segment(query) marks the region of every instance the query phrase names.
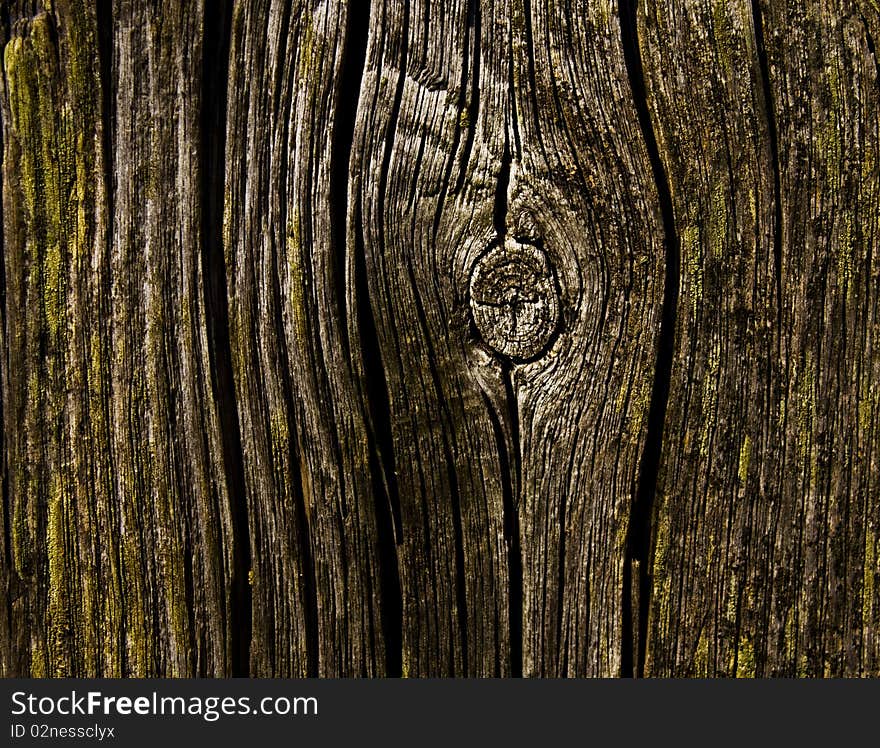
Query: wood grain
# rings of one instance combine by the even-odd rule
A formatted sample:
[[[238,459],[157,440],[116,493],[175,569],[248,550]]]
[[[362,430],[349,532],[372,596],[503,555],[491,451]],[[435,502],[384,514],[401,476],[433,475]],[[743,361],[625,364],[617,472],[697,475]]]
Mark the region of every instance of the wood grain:
[[[663,3],[645,3],[640,23],[652,108],[675,194],[676,223],[682,239],[681,295],[669,412],[657,498],[647,668],[654,675],[837,676],[876,673],[877,599],[873,581],[876,572],[877,414],[871,385],[877,374],[873,339],[878,320],[872,287],[877,276],[877,70],[869,24],[851,3]]]
[[[650,170],[630,97],[619,24],[612,13],[586,8],[581,27],[561,9],[521,3],[486,3],[453,10],[416,3],[384,7],[373,16],[356,155],[367,273],[389,393],[391,430],[402,522],[401,581],[404,603],[404,666],[409,674],[507,675],[618,674],[622,665],[623,577],[629,509],[635,487],[650,398],[663,277],[659,214]],[[476,334],[466,299],[473,265],[489,246],[508,236],[543,247],[559,281],[563,324],[549,348],[529,364],[499,357]]]
[[[222,675],[230,673],[231,530],[216,400],[211,390],[201,267],[199,149],[201,6],[192,3],[155,17],[149,3],[123,2],[113,7],[113,32],[102,35],[93,4],[70,2],[48,3],[33,15],[11,7],[4,51],[4,266],[6,279],[4,412],[7,476],[5,499],[14,645],[5,644],[4,670],[38,675]]]
[[[354,272],[347,226],[347,192],[350,148],[357,93],[342,88],[346,55],[352,55],[362,18],[339,3],[250,2],[234,7],[230,72],[224,241],[228,276],[231,347],[241,430],[252,554],[253,633],[250,671],[263,676],[380,675],[386,672],[382,602],[384,585],[396,574],[396,566],[383,577],[378,550],[377,508],[390,529],[386,495],[374,472],[380,458],[374,434],[369,431],[358,330],[356,288],[346,286]]]
[[[6,0],[0,1],[2,241],[0,272],[0,485],[0,674],[45,676],[848,676],[880,673],[878,563],[878,317],[879,11],[874,0],[371,0],[187,0],[169,5],[139,0]]]

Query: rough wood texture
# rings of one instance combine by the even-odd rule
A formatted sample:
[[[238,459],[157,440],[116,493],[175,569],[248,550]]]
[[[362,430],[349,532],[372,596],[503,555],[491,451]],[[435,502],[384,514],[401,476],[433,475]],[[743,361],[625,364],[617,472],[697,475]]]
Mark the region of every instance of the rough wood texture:
[[[468,7],[392,3],[374,10],[354,157],[356,230],[362,230],[369,288],[389,394],[389,417],[401,524],[400,568],[403,603],[403,665],[405,674],[509,675],[616,674],[621,668],[624,564],[630,501],[635,489],[649,403],[663,272],[662,236],[651,173],[632,105],[617,18],[599,8],[585,8],[580,18],[522,3],[474,4]],[[542,246],[559,283],[562,327],[548,348],[530,364],[492,355],[472,328],[467,298],[473,264],[494,241],[503,245],[506,237]]]
[[[161,6],[146,0],[6,0],[0,1],[2,182],[0,317],[2,453],[0,672],[5,675],[417,676],[880,675],[878,400],[877,304],[880,167],[879,9],[872,0],[449,0],[186,0]]]
[[[229,627],[234,548],[216,401],[211,392],[200,247],[201,193],[199,159],[201,9],[192,3],[156,15],[147,1],[115,4],[113,31],[100,38],[93,4],[71,0],[34,8],[4,7],[7,39],[4,49],[4,338],[5,514],[12,644],[5,640],[5,670],[39,675],[226,674],[231,654]]]
[[[253,637],[251,645],[251,672],[262,676],[379,675],[386,670],[381,602],[383,582],[379,561],[376,500],[373,474],[380,458],[369,422],[354,310],[356,289],[345,287],[352,259],[347,252],[347,175],[357,92],[342,89],[347,54],[357,59],[354,37],[362,20],[341,3],[255,2],[235,5],[232,20],[224,239],[229,285],[229,313],[233,367],[241,426],[244,479],[252,549]]]
[[[681,291],[670,400],[657,497],[648,662],[650,674],[836,676],[876,673],[880,613],[874,581],[878,563],[877,360],[874,339],[880,319],[874,291],[878,275],[878,71],[870,27],[878,15],[848,3],[743,3],[646,3],[640,19],[654,116],[673,184],[677,230],[682,238]]]

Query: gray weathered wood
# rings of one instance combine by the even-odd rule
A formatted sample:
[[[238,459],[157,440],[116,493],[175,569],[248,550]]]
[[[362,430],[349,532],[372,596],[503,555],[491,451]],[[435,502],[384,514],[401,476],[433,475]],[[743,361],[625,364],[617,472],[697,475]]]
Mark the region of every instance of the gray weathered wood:
[[[224,242],[229,283],[229,312],[232,356],[240,421],[252,552],[253,634],[250,671],[262,676],[378,675],[386,672],[381,602],[385,583],[379,563],[376,501],[388,502],[371,475],[379,460],[375,436],[369,432],[356,320],[355,288],[345,288],[353,272],[353,258],[347,250],[347,175],[356,94],[341,89],[346,54],[353,55],[354,37],[366,31],[355,27],[354,11],[340,3],[253,2],[236,5],[232,21]]]
[[[0,2],[2,239],[0,278],[0,419],[2,423],[0,673],[7,675],[411,676],[877,675],[878,655],[878,331],[878,9],[874,0],[449,0],[190,0],[160,5],[142,0],[4,0]]]
[[[369,286],[388,385],[396,481],[402,516],[401,579],[404,603],[403,667],[409,674],[618,674],[621,670],[624,565],[630,502],[636,485],[650,397],[663,276],[659,214],[650,170],[630,96],[618,21],[609,9],[585,6],[578,15],[521,2],[440,5],[380,3],[373,10],[354,167]],[[467,299],[472,266],[488,247],[508,237],[542,245],[558,277],[562,327],[547,349],[527,364],[496,356],[473,331]]]
[[[5,294],[3,387],[6,478],[4,492],[11,630],[3,645],[4,672],[40,675],[225,675],[231,671],[231,612],[234,547],[217,409],[210,381],[200,246],[201,191],[199,161],[201,10],[197,2],[166,9],[158,18],[147,2],[116,2],[102,37],[93,4],[71,0],[30,7],[30,3],[4,3],[8,34],[3,53],[3,190]]]

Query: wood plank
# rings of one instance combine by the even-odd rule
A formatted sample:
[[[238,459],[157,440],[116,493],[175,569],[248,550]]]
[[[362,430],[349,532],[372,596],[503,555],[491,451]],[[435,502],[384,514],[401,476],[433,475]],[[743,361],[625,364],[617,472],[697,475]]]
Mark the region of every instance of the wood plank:
[[[401,582],[404,604],[403,663],[408,674],[617,674],[621,671],[624,635],[623,588],[629,517],[646,430],[663,286],[662,232],[652,174],[634,110],[617,18],[610,8],[584,7],[575,15],[538,3],[415,4],[384,3],[373,13],[356,152],[360,175],[356,182],[370,294],[389,391],[389,409],[401,519]],[[508,292],[547,311],[546,280],[556,286],[558,317],[552,334],[505,345],[503,333],[495,338],[468,303],[509,306],[494,319],[511,334],[516,324],[503,315],[523,313]],[[488,275],[520,277],[505,291],[501,281],[487,283],[495,298],[481,297],[483,264]]]
[[[174,674],[229,674],[232,666],[230,627],[234,567],[231,506],[224,468],[218,404],[212,389],[203,267],[201,147],[203,17],[211,12],[202,2],[168,6],[158,13],[150,2],[131,0],[113,4],[113,170],[114,179],[110,293],[118,302],[112,306],[112,419],[114,472],[122,537],[121,550],[127,664],[132,672]]]
[[[663,304],[667,248],[654,171],[639,116],[625,41],[625,12],[611,3],[583,3],[574,8],[547,2],[513,2],[510,7],[513,46],[503,57],[512,61],[510,139],[514,159],[508,192],[509,231],[515,236],[534,237],[543,244],[557,269],[564,309],[561,333],[545,357],[513,371],[512,386],[519,408],[522,475],[521,495],[524,595],[524,673],[548,676],[618,676],[629,658],[629,546],[633,503],[639,491]]]
[[[354,273],[353,237],[347,233],[349,155],[356,111],[367,19],[350,4],[259,1],[236,3],[233,19],[230,73],[224,239],[228,277],[231,348],[241,429],[252,553],[253,632],[251,674],[265,676],[376,676],[399,670],[399,652],[385,653],[386,629],[393,641],[400,626],[393,531],[388,500],[378,466],[382,458],[365,400],[358,311]],[[379,542],[387,554],[380,560]]]
[[[0,312],[2,459],[0,675],[524,676],[878,675],[878,464],[880,356],[876,355],[880,157],[879,12],[874,0],[548,0],[196,1],[158,7],[146,0],[9,0],[0,12],[2,237]]]
[[[120,631],[118,604],[119,574],[97,537],[107,528],[102,512],[110,496],[109,427],[106,404],[108,337],[90,328],[90,315],[106,306],[101,295],[107,272],[91,274],[91,264],[105,257],[107,221],[105,185],[103,181],[99,71],[88,50],[95,46],[96,24],[84,3],[65,3],[56,16],[18,3],[11,5],[3,42],[3,223],[4,285],[3,326],[4,497],[6,593],[11,615],[2,648],[3,674],[57,675],[120,670],[119,643],[105,640],[105,634]],[[82,399],[68,396],[73,392],[86,394]],[[96,625],[104,617],[107,628]]]
[[[61,0],[50,3],[12,3],[4,48],[3,171],[5,290],[4,430],[9,470],[6,500],[13,597],[14,655],[4,648],[4,670],[35,675],[229,675],[234,648],[229,632],[232,575],[232,524],[216,401],[211,386],[201,258],[200,107],[202,5],[173,6],[157,18],[149,2],[122,2],[110,5]]]
[[[466,231],[473,211],[491,220],[495,184],[490,171],[499,167],[485,159],[472,178],[478,194],[467,196],[462,173],[478,139],[469,128],[492,132],[477,117],[479,89],[472,79],[480,65],[480,10],[465,3],[374,2],[353,157],[351,229],[365,276],[359,286],[368,293],[388,396],[386,438],[393,451],[388,478],[399,522],[397,536],[402,604],[401,672],[406,676],[441,675],[506,675],[509,671],[508,644],[507,550],[504,541],[503,486],[496,438],[483,395],[467,365],[464,269],[454,262],[463,241],[482,251],[491,222],[474,238]]]
[[[653,116],[675,197],[676,227],[682,239],[681,290],[670,401],[657,494],[647,666],[651,675],[876,675],[877,594],[873,582],[877,566],[877,409],[871,385],[878,373],[873,338],[879,317],[872,287],[877,275],[877,68],[869,26],[850,2],[767,3],[690,1],[643,4],[639,27]]]

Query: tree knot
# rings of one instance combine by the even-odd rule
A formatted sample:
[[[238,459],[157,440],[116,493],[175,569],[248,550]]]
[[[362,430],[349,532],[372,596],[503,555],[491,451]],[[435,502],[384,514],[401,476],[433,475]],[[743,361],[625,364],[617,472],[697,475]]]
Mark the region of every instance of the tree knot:
[[[475,262],[471,275],[469,293],[470,306],[476,328],[487,344],[499,354],[517,361],[525,361],[533,359],[545,351],[559,324],[559,293],[552,264],[544,251],[538,247],[508,238],[491,246]]]

